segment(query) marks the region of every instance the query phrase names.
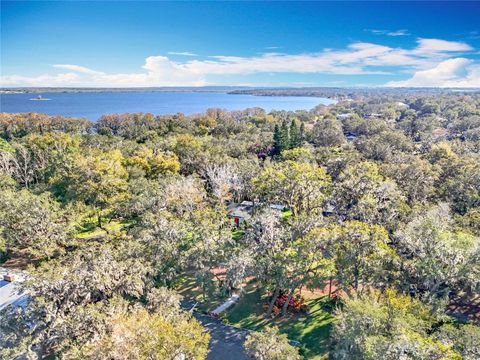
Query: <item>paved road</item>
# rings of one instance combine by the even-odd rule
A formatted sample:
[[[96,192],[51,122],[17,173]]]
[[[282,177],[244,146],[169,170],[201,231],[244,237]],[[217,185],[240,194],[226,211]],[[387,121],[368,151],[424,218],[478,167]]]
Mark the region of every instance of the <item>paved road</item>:
[[[209,344],[210,351],[207,357],[207,360],[247,360],[243,350],[243,345],[246,336],[250,331],[226,325],[220,320],[203,314],[195,313],[194,317],[202,323],[204,327],[208,329],[211,335],[210,346]]]

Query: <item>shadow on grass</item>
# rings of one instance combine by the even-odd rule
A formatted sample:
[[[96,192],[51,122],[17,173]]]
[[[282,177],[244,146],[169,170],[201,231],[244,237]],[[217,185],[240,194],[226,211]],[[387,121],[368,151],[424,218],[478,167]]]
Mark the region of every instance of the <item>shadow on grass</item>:
[[[189,273],[185,273],[175,288],[178,293],[182,295],[185,299],[196,302],[198,302],[197,309],[202,312],[208,312],[212,310],[220,304],[225,297],[214,293],[213,289],[209,289],[204,293],[202,289],[198,285],[194,275]]]

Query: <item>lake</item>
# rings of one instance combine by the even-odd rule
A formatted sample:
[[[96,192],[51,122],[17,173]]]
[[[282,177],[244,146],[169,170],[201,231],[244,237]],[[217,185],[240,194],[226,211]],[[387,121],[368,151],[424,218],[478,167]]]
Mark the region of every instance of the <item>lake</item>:
[[[261,96],[229,94],[218,92],[82,92],[76,93],[42,93],[0,94],[0,112],[33,112],[71,117],[82,117],[94,121],[104,114],[134,112],[140,112],[158,114],[170,114],[181,112],[187,115],[204,112],[207,108],[220,108],[228,110],[241,110],[252,107],[259,107],[264,109],[268,112],[272,110],[309,110],[320,104],[330,104],[335,102],[334,100],[316,97],[278,96]],[[29,100],[39,95],[50,100],[41,101]]]

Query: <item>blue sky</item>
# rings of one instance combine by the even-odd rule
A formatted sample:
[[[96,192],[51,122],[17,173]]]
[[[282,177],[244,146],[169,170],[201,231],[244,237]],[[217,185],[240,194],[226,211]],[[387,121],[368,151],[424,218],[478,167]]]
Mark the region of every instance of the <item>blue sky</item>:
[[[41,2],[1,1],[1,86],[193,86],[216,85],[289,86],[417,86],[480,87],[480,2],[285,2],[86,2]]]

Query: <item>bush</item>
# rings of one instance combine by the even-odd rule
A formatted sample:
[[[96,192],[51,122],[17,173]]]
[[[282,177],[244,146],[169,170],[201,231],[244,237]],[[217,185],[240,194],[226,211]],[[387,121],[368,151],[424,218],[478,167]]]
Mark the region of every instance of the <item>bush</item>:
[[[305,299],[299,295],[295,295],[297,296],[292,296],[289,301],[289,303],[287,309],[288,310],[295,312],[308,312],[309,308],[305,303]],[[274,304],[273,313],[276,314],[275,312],[275,308],[278,308],[278,313],[279,313],[287,300],[288,300],[289,294],[285,292],[282,292],[277,299]]]

